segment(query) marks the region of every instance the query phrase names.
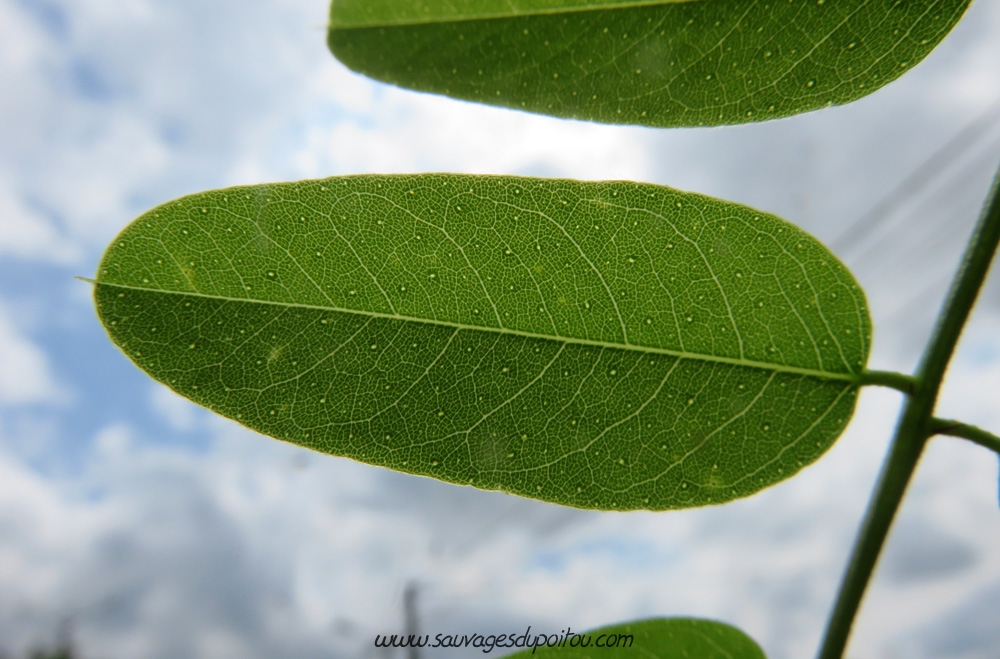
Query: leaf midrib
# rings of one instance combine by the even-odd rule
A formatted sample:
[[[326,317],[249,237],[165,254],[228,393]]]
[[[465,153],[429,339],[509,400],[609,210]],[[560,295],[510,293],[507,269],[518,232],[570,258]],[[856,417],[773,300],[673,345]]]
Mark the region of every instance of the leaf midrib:
[[[397,314],[288,302],[233,297],[186,291],[178,291],[98,281],[92,281],[97,286],[105,286],[122,289],[169,295],[177,295],[230,302],[262,304],[288,308],[295,308],[315,310],[447,327],[459,330],[477,331],[571,344],[664,355],[685,359],[752,368],[773,372],[794,374],[828,380],[836,380],[860,385],[861,374],[839,373],[786,365],[654,347],[534,333],[508,328],[471,325],[456,322],[414,317]]]
[[[688,4],[706,0],[649,0],[645,2],[625,2],[595,6],[586,6],[562,8],[538,9],[520,12],[500,13],[467,14],[444,17],[421,18],[393,21],[386,21],[382,20],[362,23],[339,24],[331,13],[331,19],[328,28],[334,30],[341,30],[362,29],[384,27],[398,27],[501,19],[588,12],[593,11],[616,10],[648,7],[663,5]]]

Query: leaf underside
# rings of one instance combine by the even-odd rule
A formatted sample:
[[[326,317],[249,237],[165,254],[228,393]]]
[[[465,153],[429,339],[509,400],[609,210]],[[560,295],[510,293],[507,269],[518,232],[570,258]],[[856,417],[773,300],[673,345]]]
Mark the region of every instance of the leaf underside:
[[[555,647],[544,646],[507,655],[509,659],[526,659],[532,655],[558,659],[632,659],[638,657],[645,659],[765,659],[765,654],[753,640],[741,631],[723,623],[707,620],[679,618],[659,618],[619,624],[588,631],[574,638],[568,635]],[[583,647],[583,643],[589,643],[589,647]]]
[[[489,104],[575,119],[661,127],[706,126],[767,120],[857,100],[894,80],[921,61],[958,22],[970,0],[698,0],[690,2],[551,0],[422,2],[334,0],[327,42],[333,54],[351,69],[389,84]]]
[[[416,474],[583,508],[668,509],[719,503],[755,492],[793,474],[827,449],[849,421],[869,347],[870,323],[863,294],[850,274],[823,246],[793,225],[743,206],[648,184],[455,175],[360,176],[226,189],[186,197],[147,212],[121,233],[100,265],[95,293],[99,313],[114,342],[142,369],[180,394],[264,434],[325,452]]]

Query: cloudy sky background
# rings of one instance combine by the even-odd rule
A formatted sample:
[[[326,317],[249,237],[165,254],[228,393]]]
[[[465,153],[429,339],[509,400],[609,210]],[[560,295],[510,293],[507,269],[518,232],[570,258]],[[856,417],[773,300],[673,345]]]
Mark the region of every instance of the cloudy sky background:
[[[373,635],[400,630],[404,584],[418,582],[422,627],[431,634],[578,629],[652,615],[693,615],[729,621],[757,638],[773,659],[812,656],[899,408],[898,393],[866,389],[851,428],[824,458],[797,477],[747,500],[714,508],[663,514],[583,512],[394,473],[285,446],[205,413],[143,376],[109,343],[95,316],[89,286],[71,277],[92,275],[103,248],[136,214],[179,195],[227,185],[368,172],[450,171],[650,181],[727,198],[780,214],[833,245],[867,289],[877,331],[871,367],[912,370],[1000,155],[1000,4],[979,0],[943,45],[903,79],[853,105],[757,126],[662,131],[553,120],[402,91],[363,79],[338,64],[324,48],[324,0],[3,0],[0,4],[0,578],[0,652],[15,656],[53,640],[67,623],[85,659],[145,658],[373,657]],[[938,438],[922,462],[856,626],[850,657],[994,658],[1000,655],[1000,516],[997,456],[960,440]],[[1000,284],[987,289],[950,372],[938,413],[1000,431]],[[879,221],[860,231],[850,227],[889,195]],[[894,193],[930,157],[933,165]]]

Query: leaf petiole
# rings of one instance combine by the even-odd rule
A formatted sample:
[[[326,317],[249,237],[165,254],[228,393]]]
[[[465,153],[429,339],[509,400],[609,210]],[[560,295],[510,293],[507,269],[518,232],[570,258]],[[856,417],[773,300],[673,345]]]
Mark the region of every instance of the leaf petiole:
[[[930,424],[930,435],[944,435],[966,439],[1000,454],[1000,437],[978,427],[952,420],[932,418]]]
[[[895,389],[907,395],[913,395],[916,385],[916,379],[912,376],[901,373],[889,371],[866,370],[860,375],[859,382],[859,386],[880,386]]]

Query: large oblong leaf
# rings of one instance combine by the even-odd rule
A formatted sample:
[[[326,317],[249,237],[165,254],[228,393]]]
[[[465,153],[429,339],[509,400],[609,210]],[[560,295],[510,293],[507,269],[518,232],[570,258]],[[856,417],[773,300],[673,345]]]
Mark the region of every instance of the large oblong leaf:
[[[333,0],[327,42],[334,55],[353,70],[392,84],[479,102],[570,118],[663,127],[719,125],[766,120],[856,100],[891,82],[923,59],[957,23],[970,0],[653,0],[456,0],[445,2],[398,0]]]
[[[272,437],[393,469],[580,507],[610,509],[667,509],[716,503],[753,493],[792,474],[830,447],[853,413],[858,377],[868,357],[870,326],[863,294],[847,270],[817,241],[783,220],[739,205],[647,184],[452,175],[355,176],[227,189],[189,196],[154,209],[137,219],[112,243],[100,265],[95,292],[99,313],[112,338],[140,368],[190,399]]]
[[[527,637],[526,642],[534,645],[530,650],[526,649],[506,656],[510,659],[527,659],[534,656],[547,657],[551,659],[766,659],[763,651],[752,639],[741,631],[727,624],[709,620],[685,618],[656,618],[613,625],[587,631],[581,634],[566,630],[557,635]],[[516,643],[519,639],[510,639]]]

